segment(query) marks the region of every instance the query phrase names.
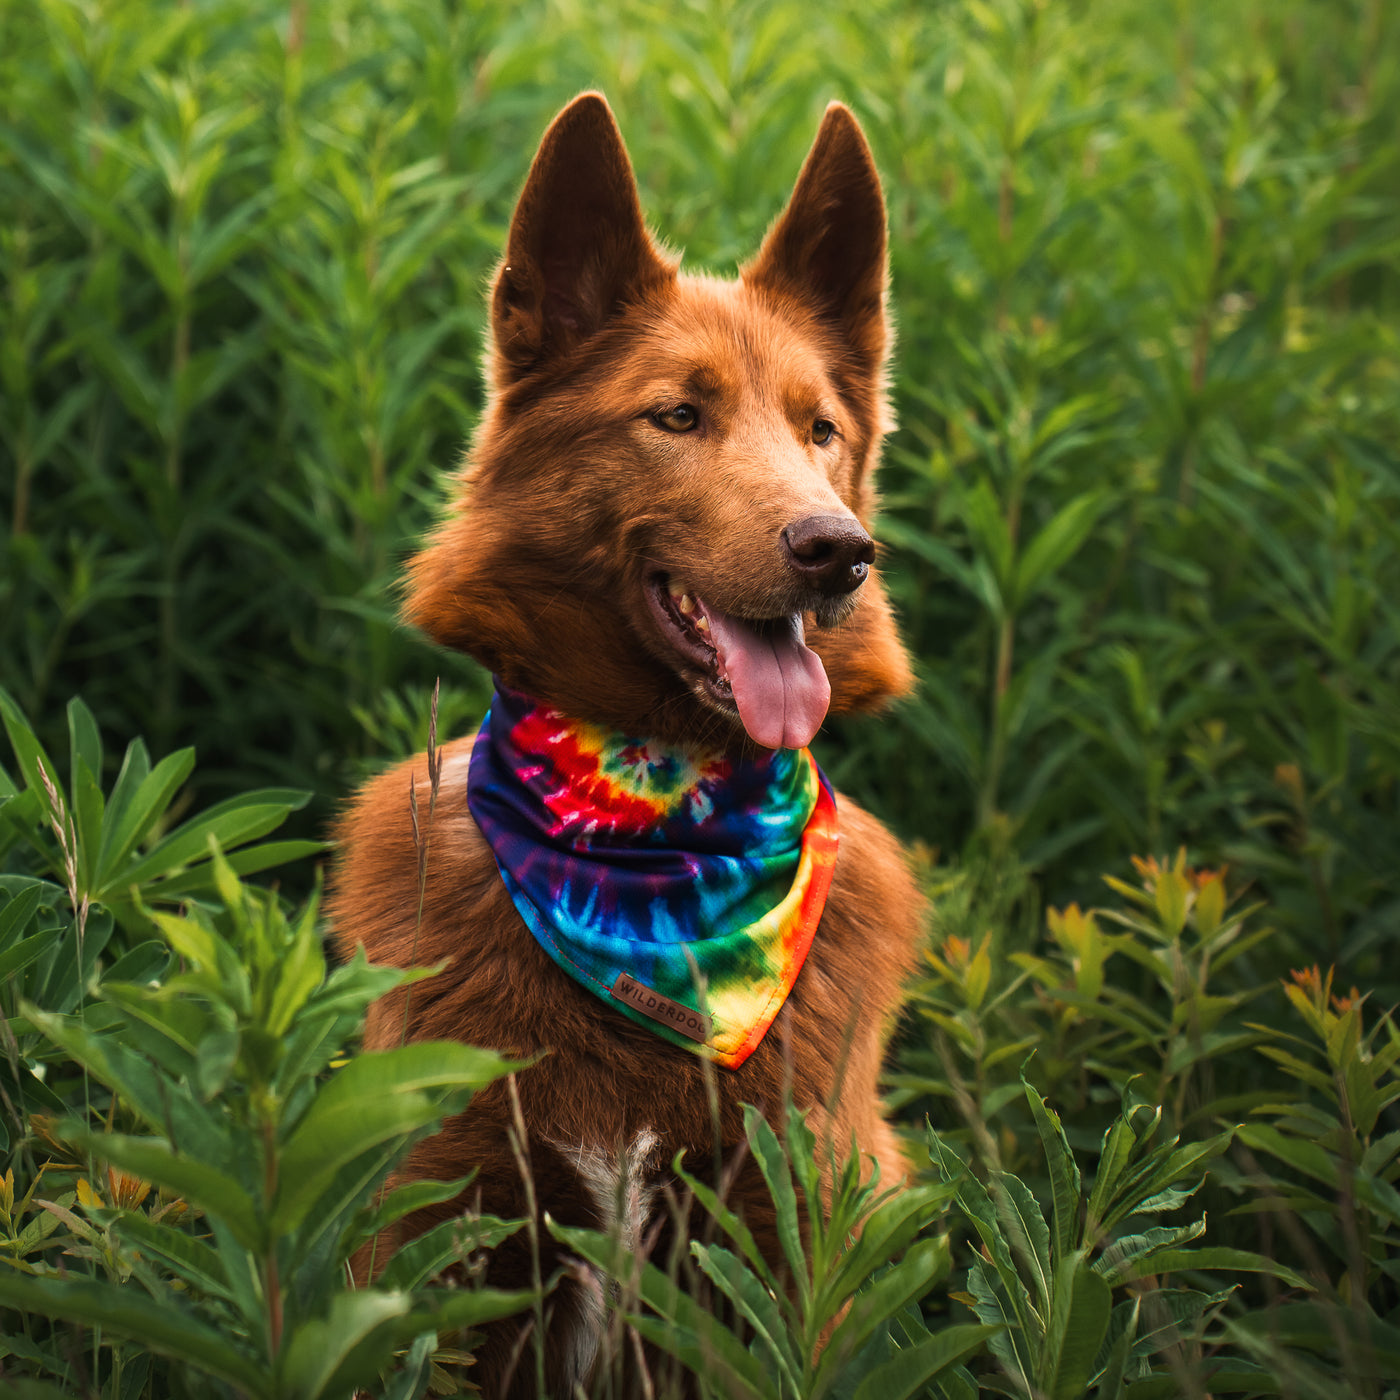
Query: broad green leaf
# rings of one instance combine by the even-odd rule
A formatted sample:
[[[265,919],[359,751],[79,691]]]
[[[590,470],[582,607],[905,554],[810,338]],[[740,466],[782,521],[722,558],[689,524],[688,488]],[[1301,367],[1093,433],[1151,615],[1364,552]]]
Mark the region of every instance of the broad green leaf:
[[[230,871],[239,876],[259,873],[270,868],[294,863],[312,856],[323,854],[328,848],[326,842],[311,840],[262,841],[227,853],[225,858]],[[190,894],[207,890],[211,883],[211,867],[204,861],[176,875],[147,882],[142,897],[147,901],[173,901]]]
[[[1096,1400],[1122,1400],[1129,1359],[1136,1339],[1141,1302],[1137,1297],[1113,1310],[1106,1342],[1107,1356],[1101,1373],[1097,1378]]]
[[[700,1268],[752,1328],[754,1335],[751,1349],[763,1348],[788,1386],[796,1393],[800,1388],[799,1378],[803,1369],[802,1360],[794,1351],[786,1320],[777,1298],[757,1275],[736,1255],[718,1245],[705,1245],[692,1239],[690,1249]]]
[[[1128,1116],[1124,1114],[1116,1118],[1105,1133],[1097,1171],[1087,1207],[1086,1230],[1097,1230],[1098,1224],[1136,1145],[1136,1136]]]
[[[0,685],[0,716],[9,738],[27,787],[36,793],[47,822],[50,811],[50,804],[46,796],[40,768],[46,771],[55,790],[61,795],[56,768],[38,740],[27,720],[8,692]]]
[[[208,1214],[224,1221],[244,1248],[254,1252],[262,1248],[267,1232],[266,1223],[252,1199],[233,1177],[216,1167],[175,1152],[165,1140],[106,1133],[66,1132],[65,1139],[129,1174],[168,1190]]]
[[[353,1378],[361,1384],[372,1379],[392,1355],[395,1338],[384,1325],[402,1319],[411,1312],[413,1301],[411,1294],[375,1288],[337,1293],[332,1299],[327,1317],[306,1319],[285,1339],[277,1363],[279,1392],[303,1400],[318,1400],[327,1394],[333,1379],[337,1381],[336,1393],[343,1395],[351,1378],[339,1374],[348,1357],[369,1342],[378,1341],[379,1345],[364,1360],[362,1374]]]
[[[1077,552],[1110,504],[1110,498],[1104,493],[1090,492],[1072,498],[1046,523],[1024,549],[1016,567],[1012,606],[1018,610],[1034,597],[1040,590]]]
[[[0,979],[8,980],[15,977],[51,949],[54,942],[54,935],[49,932],[38,932],[10,946],[0,953]],[[37,897],[33,902],[37,908]]]
[[[924,1393],[925,1388],[942,1374],[982,1350],[987,1339],[999,1330],[996,1326],[981,1324],[959,1324],[945,1327],[924,1341],[902,1349],[868,1375],[856,1389],[853,1400],[909,1400]]]
[[[147,763],[144,747],[133,744],[128,750],[125,762],[108,807],[98,856],[95,883],[98,889],[105,891],[135,883],[124,869],[136,845],[147,837],[153,824],[162,816],[176,793],[193,771],[196,753],[190,747],[168,756],[148,772],[143,771]]]
[[[746,1223],[727,1206],[707,1184],[683,1170],[680,1164],[684,1154],[678,1153],[672,1166],[680,1179],[730,1239],[737,1244],[749,1265],[775,1293],[779,1291],[779,1282],[763,1255]]]
[[[1222,1246],[1205,1246],[1194,1249],[1171,1249],[1149,1253],[1142,1258],[1127,1261],[1128,1267],[1125,1277],[1130,1278],[1175,1272],[1224,1270],[1267,1274],[1280,1279],[1293,1287],[1313,1292],[1313,1285],[1295,1271],[1282,1264],[1250,1251]]]
[[[191,1096],[171,1091],[161,1073],[118,1036],[94,1032],[78,1017],[54,1016],[24,1002],[23,1009],[32,1023],[94,1076],[116,1092],[152,1129],[169,1134],[184,1152],[223,1157],[228,1145],[228,1124],[205,1109]]]
[[[121,1213],[115,1223],[117,1234],[139,1246],[144,1254],[158,1259],[180,1278],[200,1292],[216,1297],[230,1297],[228,1281],[217,1251],[209,1245],[185,1232],[155,1221],[136,1211]]]
[[[1049,1231],[1035,1197],[1020,1179],[1008,1173],[995,1173],[992,1194],[998,1218],[1014,1256],[1020,1264],[1023,1274],[1032,1283],[1042,1316],[1048,1316],[1052,1263]]]
[[[257,803],[250,800],[257,794],[252,794],[249,801],[215,814],[213,810],[189,821],[154,846],[147,856],[119,873],[118,880],[121,887],[140,886],[207,857],[210,838],[216,841],[221,850],[229,850],[257,839],[283,823],[293,806],[281,803]]]
[[[263,1023],[269,1034],[276,1037],[284,1035],[296,1016],[301,1013],[311,995],[324,982],[325,964],[317,918],[319,898],[312,896],[293,931],[291,943],[279,960],[273,994],[264,1014]]]
[[[271,1225],[274,1234],[286,1234],[297,1228],[338,1171],[372,1146],[412,1135],[461,1105],[465,1092],[478,1089],[527,1064],[508,1060],[493,1052],[451,1042],[431,1041],[360,1055],[339,1071],[324,1085],[279,1153],[278,1196],[272,1208]]]
[[[38,911],[43,897],[44,887],[42,882],[34,881],[18,892],[13,894],[0,910],[0,949],[12,949],[11,941],[22,931]]]
[[[810,1294],[809,1266],[800,1221],[798,1200],[785,1153],[771,1127],[758,1111],[745,1104],[744,1113],[747,1137],[774,1204],[777,1232],[801,1300],[805,1304]]]
[[[1071,1254],[1060,1261],[1055,1271],[1054,1295],[1045,1342],[1044,1392],[1053,1400],[1079,1400],[1087,1387],[1112,1310],[1111,1289],[1105,1280],[1088,1266],[1078,1254]]]
[[[819,1393],[830,1389],[838,1379],[841,1368],[862,1349],[874,1334],[906,1306],[921,1299],[938,1279],[946,1275],[951,1262],[950,1247],[947,1238],[928,1238],[916,1241],[897,1265],[877,1277],[852,1299],[849,1310],[833,1333],[824,1351],[816,1373]]]
[[[846,1240],[834,1274],[817,1297],[819,1311],[844,1300],[880,1267],[903,1252],[921,1230],[929,1227],[955,1195],[955,1187],[947,1183],[904,1188],[875,1208],[860,1225],[858,1233]]]
[[[524,1220],[503,1221],[491,1216],[458,1216],[442,1222],[399,1247],[376,1279],[376,1287],[414,1291],[436,1278],[451,1264],[462,1262],[478,1251],[495,1247],[523,1227]]]
[[[173,1294],[160,1303],[131,1288],[96,1280],[43,1278],[0,1268],[0,1302],[21,1312],[74,1322],[86,1327],[99,1326],[115,1335],[127,1337],[157,1353],[176,1358],[255,1397],[271,1400],[273,1393],[266,1376],[250,1357],[192,1314]]]
[[[451,1181],[423,1180],[409,1182],[390,1191],[356,1223],[357,1238],[368,1239],[414,1211],[455,1199],[465,1191],[475,1176],[474,1172]]]
[[[1054,1226],[1053,1256],[1057,1266],[1073,1252],[1079,1232],[1080,1174],[1067,1141],[1058,1115],[1047,1107],[1039,1094],[1022,1075],[1022,1081],[1039,1133],[1049,1169],[1052,1191]]]

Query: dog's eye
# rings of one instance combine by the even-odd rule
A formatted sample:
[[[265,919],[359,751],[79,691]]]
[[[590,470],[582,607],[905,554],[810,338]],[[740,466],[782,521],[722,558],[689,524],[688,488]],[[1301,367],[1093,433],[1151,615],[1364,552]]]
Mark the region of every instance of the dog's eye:
[[[830,442],[836,433],[835,425],[829,420],[819,419],[814,422],[812,430],[812,441],[817,445],[824,445]]]
[[[689,432],[697,426],[699,417],[697,408],[689,404],[683,403],[673,407],[658,411],[651,416],[657,425],[670,432],[677,433]]]

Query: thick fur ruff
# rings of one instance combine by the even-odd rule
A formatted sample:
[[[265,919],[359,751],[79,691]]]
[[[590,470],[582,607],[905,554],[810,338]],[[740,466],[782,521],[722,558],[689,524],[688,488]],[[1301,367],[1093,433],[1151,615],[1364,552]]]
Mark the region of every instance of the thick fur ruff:
[[[581,719],[685,746],[751,746],[724,686],[668,631],[663,590],[683,588],[739,619],[805,615],[807,642],[824,663],[834,713],[872,709],[908,688],[911,674],[876,569],[821,592],[791,560],[794,522],[838,521],[838,540],[869,527],[878,444],[888,428],[885,218],[877,174],[857,122],[840,104],[829,107],[789,204],[754,259],[732,282],[682,275],[646,233],[623,140],[602,97],[585,93],[547,131],[520,199],[493,289],[489,404],[464,471],[456,508],[411,565],[406,615],[441,643],[470,652],[510,685]],[[344,817],[331,910],[341,950],[395,965],[449,963],[444,973],[411,989],[408,1037],[448,1038],[545,1058],[515,1081],[537,1207],[562,1223],[617,1229],[664,1264],[671,1232],[661,1200],[678,1150],[702,1174],[720,1149],[733,1174],[728,1197],[776,1260],[780,1251],[761,1176],[742,1150],[742,1103],[755,1104],[777,1123],[787,1094],[842,1154],[853,1141],[891,1183],[907,1168],[877,1099],[881,1057],[919,941],[921,901],[898,844],[877,821],[839,794],[840,848],[826,909],[800,976],[768,1035],[738,1071],[718,1070],[624,1018],[570,980],[527,933],[466,804],[469,739],[444,745],[421,914],[409,784],[425,817],[430,788],[424,755],[367,784]],[[495,1085],[410,1156],[403,1177],[450,1179],[478,1169],[467,1198],[410,1215],[386,1246],[471,1206],[505,1217],[528,1214],[527,1197],[508,1135],[515,1113],[506,1084]],[[546,1347],[548,1392],[561,1397],[589,1384],[602,1347],[603,1291],[586,1273],[573,1273],[551,1293]],[[535,1395],[533,1341],[519,1354],[519,1319],[492,1327],[471,1376],[490,1397]],[[493,1254],[490,1283],[526,1286],[532,1269],[523,1232]],[[403,992],[373,1008],[366,1047],[397,1045],[404,1029]],[[544,1278],[564,1260],[542,1230]]]

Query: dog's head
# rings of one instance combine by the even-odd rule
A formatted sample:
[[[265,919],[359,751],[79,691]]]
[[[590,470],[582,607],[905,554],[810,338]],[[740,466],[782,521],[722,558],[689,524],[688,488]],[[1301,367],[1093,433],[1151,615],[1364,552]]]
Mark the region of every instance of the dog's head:
[[[439,642],[471,653],[513,685],[583,719],[682,743],[742,742],[794,747],[808,743],[826,713],[870,708],[907,688],[911,673],[876,572],[869,529],[878,446],[889,425],[883,370],[887,351],[885,214],[878,177],[858,123],[839,103],[828,109],[787,208],[735,282],[683,275],[647,234],[622,137],[602,96],[587,93],[566,107],[546,133],[520,198],[493,290],[489,404],[465,470],[458,507],[412,564],[406,614]]]

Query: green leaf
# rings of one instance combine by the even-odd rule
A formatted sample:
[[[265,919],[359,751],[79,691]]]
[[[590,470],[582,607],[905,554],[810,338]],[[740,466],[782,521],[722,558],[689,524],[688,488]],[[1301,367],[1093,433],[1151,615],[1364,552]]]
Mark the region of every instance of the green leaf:
[[[237,1181],[216,1167],[173,1151],[163,1139],[81,1131],[65,1132],[65,1140],[132,1175],[173,1192],[201,1210],[224,1221],[243,1247],[254,1252],[262,1248],[268,1232],[262,1214]]]
[[[1160,1227],[1113,1241],[1094,1262],[1093,1267],[1112,1286],[1134,1277],[1139,1277],[1152,1270],[1138,1267],[1155,1254],[1163,1252],[1200,1237],[1205,1232],[1206,1222],[1203,1216],[1199,1221],[1180,1227]]]
[[[756,1337],[750,1349],[760,1346],[765,1350],[786,1383],[796,1394],[803,1368],[801,1359],[796,1353],[778,1299],[739,1257],[718,1245],[707,1246],[692,1239],[690,1248],[701,1269],[752,1328]]]
[[[924,1341],[901,1350],[866,1376],[855,1391],[853,1400],[911,1400],[943,1373],[982,1350],[986,1340],[1000,1329],[996,1325],[976,1324],[959,1324],[946,1327]]]
[[[1073,498],[1056,512],[1025,548],[1017,564],[1012,605],[1018,611],[1076,554],[1112,501],[1103,492],[1089,492]]]
[[[459,1215],[442,1222],[399,1247],[376,1280],[377,1287],[414,1291],[439,1275],[451,1264],[464,1261],[479,1250],[493,1248],[522,1228],[525,1221],[504,1221],[492,1216],[474,1217]]]
[[[388,1192],[375,1208],[355,1223],[356,1237],[367,1240],[412,1212],[437,1204],[455,1199],[464,1192],[476,1175],[474,1171],[452,1181],[422,1180],[409,1182]]]
[[[94,883],[99,890],[105,891],[135,883],[123,869],[136,845],[147,837],[194,768],[196,754],[192,748],[186,748],[168,756],[148,772],[144,772],[145,746],[135,743],[130,747],[107,809],[97,861]]]
[[[1047,1159],[1052,1190],[1054,1225],[1053,1257],[1059,1264],[1073,1252],[1079,1231],[1080,1174],[1067,1141],[1058,1115],[1047,1107],[1039,1094],[1022,1074],[1022,1081],[1039,1133]]]
[[[682,1153],[678,1153],[672,1166],[681,1180],[730,1239],[738,1245],[748,1263],[771,1290],[778,1292],[779,1283],[744,1221],[724,1204],[708,1185],[681,1168]]]
[[[0,716],[9,738],[27,787],[37,794],[46,820],[49,809],[40,769],[46,770],[55,789],[61,795],[56,768],[35,735],[27,720],[8,692],[0,685]]]
[[[270,1225],[273,1235],[287,1234],[296,1229],[341,1168],[375,1145],[409,1137],[461,1105],[464,1092],[481,1088],[529,1063],[510,1061],[493,1052],[451,1042],[429,1041],[359,1056],[328,1080],[279,1152],[278,1195],[272,1207]]]
[[[857,1355],[879,1328],[883,1327],[905,1307],[923,1298],[938,1279],[946,1275],[952,1259],[947,1238],[928,1238],[916,1241],[897,1265],[877,1277],[855,1296],[846,1315],[832,1334],[817,1369],[817,1389],[820,1394],[834,1385],[842,1368]]]
[[[288,840],[260,842],[226,853],[225,859],[230,870],[238,877],[258,873],[271,868],[294,863],[325,852],[328,848],[327,843],[314,840]],[[211,867],[205,861],[181,873],[147,882],[143,892],[145,901],[169,902],[209,889],[211,882]]]
[[[992,1179],[997,1216],[1015,1258],[1019,1261],[1024,1276],[1032,1281],[1042,1316],[1048,1315],[1052,1263],[1049,1231],[1035,1197],[1020,1179],[1008,1173],[996,1173]]]
[[[18,892],[12,894],[0,911],[0,949],[8,948],[15,937],[33,918],[40,906],[45,888],[44,882],[34,881]],[[18,967],[6,971],[18,970]]]
[[[0,953],[0,979],[8,980],[15,977],[27,967],[31,965],[53,947],[55,937],[52,932],[42,931],[12,945]],[[37,897],[32,903],[37,907]]]
[[[744,1113],[746,1135],[774,1203],[777,1232],[800,1298],[805,1306],[810,1294],[811,1284],[806,1249],[802,1236],[798,1201],[785,1153],[770,1125],[754,1107],[745,1104]]]
[[[122,887],[142,885],[207,857],[211,836],[221,850],[229,850],[257,839],[280,825],[294,808],[294,804],[258,802],[259,794],[254,793],[233,804],[224,804],[189,821],[154,846],[147,856],[119,874],[114,882]]]
[[[1112,1310],[1111,1290],[1107,1282],[1075,1253],[1061,1259],[1056,1269],[1053,1301],[1045,1341],[1044,1392],[1053,1400],[1080,1400],[1088,1384]]]
[[[173,1293],[160,1301],[148,1298],[134,1289],[96,1280],[37,1277],[0,1268],[0,1303],[24,1313],[71,1321],[88,1328],[97,1327],[131,1339],[159,1354],[173,1357],[254,1396],[271,1398],[272,1391],[264,1374],[251,1359],[192,1314]]]
[[[1296,1288],[1312,1292],[1314,1286],[1296,1271],[1265,1257],[1246,1250],[1220,1246],[1206,1246],[1188,1250],[1171,1249],[1149,1254],[1140,1260],[1130,1260],[1126,1278],[1140,1278],[1148,1275],[1195,1270],[1225,1270],[1267,1274],[1277,1278]]]
[[[278,1360],[279,1393],[305,1400],[320,1400],[335,1382],[335,1393],[342,1396],[353,1385],[363,1384],[374,1378],[391,1357],[395,1338],[384,1324],[400,1321],[411,1312],[413,1299],[407,1292],[387,1292],[377,1288],[337,1293],[331,1300],[328,1316],[306,1320],[285,1338]],[[340,1373],[350,1355],[377,1341],[370,1355],[361,1354],[360,1374],[350,1377]]]
[[[1098,1168],[1087,1206],[1086,1229],[1090,1231],[1096,1230],[1109,1200],[1131,1157],[1137,1141],[1129,1115],[1123,1114],[1116,1118],[1104,1135]]]
[[[164,1266],[199,1291],[214,1297],[231,1297],[227,1277],[217,1251],[202,1241],[180,1230],[149,1219],[138,1211],[123,1212],[114,1223],[119,1236],[138,1245],[144,1254],[160,1259]]]

